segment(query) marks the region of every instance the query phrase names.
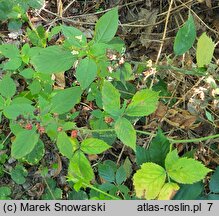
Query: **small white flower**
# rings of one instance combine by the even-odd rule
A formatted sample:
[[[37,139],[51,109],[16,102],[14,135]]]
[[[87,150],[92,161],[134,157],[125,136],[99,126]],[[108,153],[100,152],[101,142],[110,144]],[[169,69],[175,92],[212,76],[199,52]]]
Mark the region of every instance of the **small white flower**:
[[[79,52],[75,50],[74,49],[71,53],[73,54],[71,55],[75,55],[79,54]]]
[[[78,35],[80,36],[75,36],[75,38],[79,40],[81,43],[82,41],[82,35]]]

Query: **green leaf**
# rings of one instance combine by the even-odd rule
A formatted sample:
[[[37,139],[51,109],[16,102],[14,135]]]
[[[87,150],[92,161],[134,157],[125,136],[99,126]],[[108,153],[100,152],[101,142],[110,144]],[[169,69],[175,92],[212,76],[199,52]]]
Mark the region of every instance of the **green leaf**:
[[[166,178],[166,173],[164,169],[160,166],[156,164],[152,163],[143,163],[145,164],[141,165],[141,169],[136,172],[133,177],[133,183],[135,188],[136,196],[140,198],[144,198],[148,200],[155,199],[159,194],[165,182]]]
[[[51,102],[51,112],[55,113],[62,114],[67,112],[73,108],[75,104],[79,102],[81,97],[82,91],[80,87],[73,87],[58,91],[55,95],[55,96],[52,97]]]
[[[209,187],[211,191],[211,192],[215,193],[219,193],[219,165],[214,172],[214,173],[211,177],[209,185]]]
[[[105,180],[109,182],[114,182],[115,180],[115,171],[113,167],[114,166],[109,165],[111,164],[103,163],[105,164],[99,164],[98,167],[99,176]]]
[[[105,111],[113,116],[119,116],[121,112],[120,109],[120,95],[119,91],[110,83],[111,82],[105,81],[103,85],[102,91],[102,95],[103,107]]]
[[[81,48],[81,47],[86,45],[87,41],[87,40],[84,34],[78,29],[72,26],[68,26],[62,25],[61,28],[63,33],[66,38],[67,42],[70,46]]]
[[[118,8],[116,8],[112,10],[103,15],[97,22],[95,27],[94,40],[94,41],[99,43],[101,42],[106,43],[112,40],[115,35],[118,28]]]
[[[32,95],[34,95],[39,94],[42,89],[41,82],[39,80],[35,79],[32,83],[30,83],[28,87]]]
[[[178,184],[170,182],[171,183],[168,183],[164,184],[163,188],[161,190],[159,195],[158,200],[171,200],[172,198],[179,189],[180,188]]]
[[[112,147],[107,144],[107,143],[102,140],[94,138],[88,138],[84,140],[83,141],[81,144],[81,149],[84,153],[89,154],[98,154],[102,153],[108,149]]]
[[[22,116],[27,117],[33,115],[33,111],[35,110],[34,106],[33,106],[29,104],[21,103],[16,103],[13,101],[10,105],[4,108],[3,112],[6,118],[11,119],[16,120],[16,118],[20,115],[24,115]]]
[[[4,109],[5,103],[5,102],[4,98],[0,95],[0,110]]]
[[[15,70],[19,68],[21,66],[22,60],[20,56],[20,54],[19,50],[15,45],[9,44],[3,44],[5,45],[0,45],[0,54],[4,55],[5,57],[11,59],[5,63],[4,62],[4,66],[3,69],[6,70]]]
[[[27,170],[21,165],[17,165],[11,172],[11,177],[15,183],[20,184],[24,184],[26,180],[26,178],[28,174]]]
[[[1,186],[3,187],[0,187],[0,200],[9,200],[10,199],[9,195],[10,196],[12,192],[10,188],[5,186]]]
[[[76,76],[77,80],[80,84],[82,88],[82,89],[86,89],[95,79],[97,74],[97,66],[95,62],[91,59],[87,57],[87,58],[81,60],[78,65],[76,71]]]
[[[138,91],[133,97],[131,102],[128,106],[125,112],[127,115],[132,116],[145,116],[149,115],[155,111],[158,105],[159,93],[151,90],[150,89],[146,89],[144,90]]]
[[[0,82],[0,93],[3,97],[7,98],[11,98],[16,92],[16,86],[13,80],[10,76],[11,75],[5,75]]]
[[[117,171],[116,174],[116,182],[118,185],[123,183],[126,179],[126,172],[123,166],[120,166]]]
[[[60,152],[60,153],[70,159],[72,158],[73,154],[73,147],[71,142],[70,139],[65,132],[59,132],[58,134],[57,141],[57,145]]]
[[[76,151],[72,158],[71,158],[68,170],[68,175],[71,180],[75,182],[81,181],[85,182],[89,184],[90,182],[94,177],[93,169],[92,168],[89,161],[88,160],[82,151]]]
[[[13,158],[19,159],[25,156],[31,152],[33,150],[39,139],[39,135],[33,130],[26,130],[24,131],[20,131],[22,132],[18,133],[13,143],[12,142],[11,152]]]
[[[166,160],[165,164],[168,175],[175,181],[179,183],[186,184],[192,184],[201,180],[208,174],[211,170],[205,167],[202,163],[191,158],[187,158],[183,157],[181,158],[177,158],[178,156],[176,148],[175,150],[168,154]]]
[[[130,147],[135,151],[136,151],[136,132],[134,128],[130,122],[125,118],[119,118],[115,123],[115,131],[119,139],[126,145]]]
[[[81,190],[82,191],[77,192],[74,190],[72,191],[68,194],[68,200],[88,200],[88,196],[86,192]]]
[[[198,183],[190,184],[186,184],[180,185],[180,189],[174,197],[173,199],[176,200],[196,200],[201,194],[204,188],[204,186],[202,182],[196,182]]]
[[[126,158],[123,165],[124,168],[126,173],[126,178],[129,178],[131,176],[132,172],[132,164],[128,157],[126,157]]]
[[[175,38],[174,45],[174,53],[177,55],[181,55],[188,51],[192,46],[195,40],[196,36],[196,30],[194,20],[192,15],[190,14],[188,19],[185,23],[182,28],[179,29]]]
[[[45,152],[44,143],[39,139],[38,143],[35,146],[32,151],[23,158],[21,159],[24,161],[28,163],[29,164],[34,165],[39,163],[39,162],[43,157]]]
[[[37,71],[43,73],[49,74],[56,73],[64,72],[68,70],[72,67],[75,60],[75,58],[71,52],[63,49],[62,47],[58,46],[48,46],[50,47],[40,49],[40,51],[36,53],[35,54],[31,59],[31,62]]]
[[[198,40],[196,52],[196,56],[197,62],[198,67],[204,67],[209,64],[210,64],[211,60],[212,60],[215,47],[215,44],[210,37],[207,36],[206,32],[204,32]]]

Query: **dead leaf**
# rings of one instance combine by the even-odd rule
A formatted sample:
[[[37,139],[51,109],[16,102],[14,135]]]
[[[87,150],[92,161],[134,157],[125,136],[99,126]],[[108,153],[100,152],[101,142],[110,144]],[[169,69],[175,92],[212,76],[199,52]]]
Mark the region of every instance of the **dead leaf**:
[[[65,87],[65,77],[64,72],[60,72],[62,73],[58,73],[54,74],[55,78],[55,84],[54,89],[64,89]]]
[[[60,157],[56,152],[56,155],[58,163],[58,167],[54,174],[53,175],[54,178],[58,176],[60,173],[62,169],[62,162]]]

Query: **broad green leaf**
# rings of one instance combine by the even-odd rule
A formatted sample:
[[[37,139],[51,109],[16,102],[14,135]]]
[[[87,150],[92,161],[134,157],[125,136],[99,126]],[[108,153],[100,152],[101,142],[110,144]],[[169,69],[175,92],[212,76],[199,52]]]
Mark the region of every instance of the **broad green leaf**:
[[[186,184],[180,185],[180,189],[174,197],[173,199],[176,200],[196,200],[201,194],[204,188],[204,186],[202,182],[196,182],[198,183],[190,184]]]
[[[126,145],[130,147],[135,151],[136,151],[136,132],[134,128],[130,122],[125,118],[121,117],[123,118],[119,118],[115,123],[115,131],[119,139]]]
[[[118,185],[123,183],[126,179],[126,172],[123,166],[120,166],[116,172],[116,182]]]
[[[205,178],[205,177],[211,170],[207,168],[200,162],[191,158],[187,158],[183,157],[175,160],[173,159],[176,158],[177,150],[173,150],[174,153],[169,153],[167,156],[167,158],[165,164],[167,172],[170,178],[179,183],[186,184],[192,184],[201,180]],[[172,164],[169,163],[173,162],[172,163]]]
[[[17,165],[11,172],[11,176],[12,180],[16,182],[17,184],[21,184],[25,183],[26,179],[26,178],[28,174],[27,170],[21,165]]]
[[[146,89],[144,90],[138,91],[133,97],[131,102],[128,106],[125,112],[127,115],[132,116],[145,116],[149,115],[155,111],[158,105],[159,93],[151,90],[150,89]]]
[[[79,48],[86,45],[87,41],[87,40],[84,34],[78,29],[72,26],[68,26],[62,25],[61,28],[63,33],[66,38],[67,42],[70,46],[77,47]]]
[[[177,149],[176,149],[172,151],[167,154],[165,161],[165,167],[167,170],[171,168],[174,163],[178,161],[179,157],[177,151]]]
[[[0,95],[0,110],[2,110],[3,109],[5,105],[5,101],[3,97]]]
[[[42,140],[39,139],[38,143],[35,146],[32,151],[23,158],[21,159],[23,160],[29,164],[34,165],[34,164],[38,164],[39,162],[43,157],[45,152],[44,143],[43,144]]]
[[[10,196],[12,192],[10,188],[11,187],[1,186],[0,189],[0,200],[10,200],[10,197],[8,196]]]
[[[88,196],[86,192],[82,190],[80,191],[78,191],[78,192],[73,189],[70,193],[69,191],[68,198],[68,200],[88,200]]]
[[[28,87],[32,95],[34,95],[39,94],[42,89],[41,82],[39,80],[35,79],[32,83],[30,83]]]
[[[11,98],[16,92],[16,86],[13,80],[9,75],[5,75],[0,82],[0,93],[3,97],[7,98]]]
[[[25,156],[31,152],[33,150],[39,139],[39,135],[33,130],[27,130],[23,131],[20,131],[22,132],[18,133],[14,141],[13,143],[12,141],[11,153],[13,158],[19,159]]]
[[[75,182],[77,182],[81,180],[87,183],[91,183],[90,182],[94,177],[93,169],[92,168],[90,164],[90,163],[86,157],[83,152],[79,151],[76,151],[70,161],[69,167],[68,170],[68,175],[71,180]]]
[[[37,9],[41,9],[43,6],[45,2],[45,0],[33,0],[35,1],[30,0],[28,3],[30,7]]]
[[[51,102],[51,112],[61,114],[65,113],[72,109],[76,103],[77,104],[80,100],[82,91],[80,87],[72,87],[62,90],[59,91],[52,97]]]
[[[70,139],[65,132],[59,132],[57,139],[57,145],[59,150],[62,155],[68,157],[66,158],[71,159],[73,155],[73,147],[71,142]]]
[[[107,144],[107,143],[102,140],[94,138],[88,138],[84,140],[83,141],[81,144],[81,148],[80,148],[84,153],[89,154],[98,154],[102,153],[108,149],[112,147]]]
[[[103,15],[97,22],[95,27],[94,40],[96,42],[101,43],[99,42],[106,43],[112,40],[116,33],[118,26],[118,8],[116,8],[112,10]]]
[[[163,188],[162,188],[158,197],[158,200],[171,200],[176,193],[179,189],[180,188],[178,184],[174,183],[170,183],[172,182],[164,184]]]
[[[80,84],[82,88],[82,89],[86,89],[95,79],[97,74],[97,66],[94,60],[91,59],[87,57],[87,58],[81,60],[78,65],[76,69],[76,76],[77,80]]]
[[[219,193],[219,165],[214,172],[214,173],[211,177],[209,185],[210,191],[214,193]]]
[[[16,118],[20,115],[24,115],[22,116],[27,117],[33,115],[33,111],[35,110],[34,106],[32,106],[29,104],[16,103],[12,102],[13,103],[8,106],[4,108],[3,113],[8,119],[11,119],[16,120]]]
[[[3,69],[6,70],[15,70],[19,68],[21,66],[22,60],[20,56],[20,54],[19,50],[15,45],[11,44],[3,44],[5,45],[0,45],[0,56],[1,54],[3,55],[7,58],[9,58],[9,59],[5,64],[4,62],[4,66]]]
[[[143,198],[148,200],[155,199],[159,194],[165,182],[166,178],[166,173],[164,169],[160,166],[156,164],[152,163],[143,163],[145,164],[141,165],[141,169],[136,172],[133,177],[133,183],[135,188],[136,196],[140,198]]]
[[[196,56],[197,62],[198,67],[204,67],[210,63],[213,57],[214,50],[215,48],[215,44],[210,37],[207,36],[206,32],[204,32],[198,40],[196,52]]]
[[[110,83],[111,82],[105,81],[103,85],[102,91],[102,95],[103,107],[105,111],[113,116],[119,116],[121,112],[120,109],[120,95],[119,91]]]
[[[112,166],[109,164],[103,163],[105,164],[99,164],[98,167],[98,172],[100,177],[109,182],[114,182],[115,180],[115,171],[113,167],[114,166]]]
[[[181,55],[188,51],[192,46],[195,40],[196,36],[196,29],[194,21],[193,16],[190,14],[187,21],[185,23],[182,28],[179,29],[175,38],[174,45],[174,53],[177,55]]]
[[[62,47],[58,46],[51,46],[49,47],[40,49],[31,59],[31,62],[37,71],[39,72],[48,74],[57,73],[63,72],[68,70],[72,67],[75,60],[75,58],[71,52],[63,49]]]

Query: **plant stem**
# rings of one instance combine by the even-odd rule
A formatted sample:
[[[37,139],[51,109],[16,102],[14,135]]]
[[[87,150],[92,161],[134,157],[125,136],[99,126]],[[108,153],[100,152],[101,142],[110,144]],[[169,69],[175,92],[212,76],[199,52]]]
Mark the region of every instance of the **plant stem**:
[[[184,143],[199,142],[211,139],[219,138],[219,134],[214,134],[216,135],[212,135],[204,137],[197,138],[191,139],[178,140],[170,138],[167,137],[167,138],[172,144],[177,143]],[[76,130],[80,130],[85,132],[88,133],[94,133],[111,132],[115,131],[116,130],[111,128],[107,129],[99,129],[93,130],[81,128],[75,128]],[[144,131],[136,130],[137,133],[151,136],[153,137],[157,135],[146,131]]]
[[[85,186],[90,188],[94,190],[107,196],[115,200],[120,200],[120,199],[103,191],[89,184],[87,184],[83,182],[82,184]]]

